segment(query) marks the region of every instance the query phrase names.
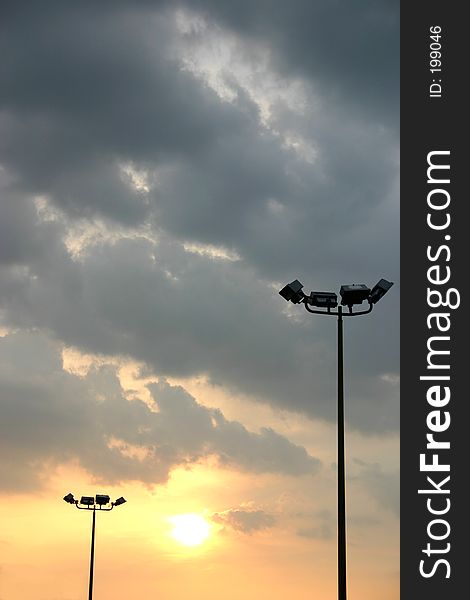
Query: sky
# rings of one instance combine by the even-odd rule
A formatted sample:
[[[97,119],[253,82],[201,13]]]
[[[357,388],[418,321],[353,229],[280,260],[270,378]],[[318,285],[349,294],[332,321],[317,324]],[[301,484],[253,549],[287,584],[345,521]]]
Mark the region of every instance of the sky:
[[[341,284],[364,283],[371,287],[383,276],[395,285],[369,316],[345,320],[345,358],[349,600],[397,600],[399,596],[399,226],[399,7],[397,1],[237,0],[75,2],[47,0],[40,3],[4,2],[0,27],[0,497],[2,503],[0,543],[0,600],[80,600],[87,591],[91,518],[62,501],[64,494],[125,496],[127,503],[97,517],[95,592],[97,598],[270,600],[336,597],[336,323],[286,303],[277,291],[296,278],[309,290],[338,292]],[[177,538],[177,523],[191,535],[200,523],[205,537],[194,544]]]

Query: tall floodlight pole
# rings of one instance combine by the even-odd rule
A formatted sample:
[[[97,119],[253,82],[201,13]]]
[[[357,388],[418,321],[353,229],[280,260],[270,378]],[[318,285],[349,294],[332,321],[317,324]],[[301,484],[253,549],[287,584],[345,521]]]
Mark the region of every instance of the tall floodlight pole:
[[[88,598],[90,600],[92,600],[93,590],[94,563],[94,557],[95,535],[96,509],[95,506],[93,507],[92,524],[91,544],[90,563],[89,585]]]
[[[337,560],[338,566],[338,596],[340,600],[346,600],[347,589],[346,578],[346,524],[345,471],[345,445],[344,390],[343,375],[344,371],[343,360],[343,325],[342,306],[338,306],[338,310],[337,363],[337,417],[338,425],[337,446],[338,482],[337,480],[338,494],[337,510],[338,512],[338,529],[337,534],[338,538],[337,547],[338,556]]]
[[[337,424],[338,428],[337,441],[337,463],[338,467],[337,498],[337,516],[338,538],[337,542],[338,590],[338,600],[347,600],[347,588],[346,535],[345,448],[344,387],[343,343],[343,316],[357,316],[370,313],[375,305],[391,287],[393,283],[382,279],[371,289],[362,284],[343,285],[340,290],[341,302],[340,306],[335,292],[312,292],[307,296],[302,290],[303,286],[297,279],[285,286],[279,293],[286,300],[296,304],[304,304],[305,309],[310,313],[337,317]],[[365,310],[354,311],[353,306],[362,304],[366,300],[370,306]],[[349,311],[343,312],[343,307],[347,307]]]
[[[80,501],[76,500],[71,492],[62,499],[68,503],[74,505],[81,510],[92,510],[92,521],[91,544],[90,560],[89,581],[88,600],[92,600],[93,594],[94,562],[95,538],[96,512],[98,506],[98,511],[108,512],[112,510],[115,506],[119,506],[127,501],[122,497],[111,503],[108,495],[99,494],[94,497],[84,496],[81,497]]]

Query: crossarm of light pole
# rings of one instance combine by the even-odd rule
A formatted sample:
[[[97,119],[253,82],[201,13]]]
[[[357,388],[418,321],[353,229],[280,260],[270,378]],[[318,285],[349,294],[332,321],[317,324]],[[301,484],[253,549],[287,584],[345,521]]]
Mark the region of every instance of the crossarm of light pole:
[[[310,313],[314,314],[329,315],[336,316],[340,313],[337,311],[326,311],[311,309],[307,303],[304,299],[304,306],[306,310]],[[365,310],[353,312],[351,310],[348,312],[342,312],[342,317],[351,316],[357,316],[367,314],[371,312],[373,308],[373,304],[369,302],[369,309]]]
[[[114,503],[112,503],[111,507],[107,508],[102,508],[104,507],[97,505],[99,506],[97,509],[96,505],[90,506],[91,507],[78,506],[78,501],[76,501],[75,505],[77,509],[82,510],[88,510],[109,511],[113,510],[114,506]]]

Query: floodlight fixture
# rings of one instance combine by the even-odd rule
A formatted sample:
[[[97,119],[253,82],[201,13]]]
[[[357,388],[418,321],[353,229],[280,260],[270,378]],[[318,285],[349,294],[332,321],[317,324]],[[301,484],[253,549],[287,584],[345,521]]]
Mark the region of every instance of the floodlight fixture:
[[[97,505],[101,506],[109,504],[110,500],[110,496],[108,495],[101,495],[97,494],[95,498],[95,501]]]
[[[80,504],[87,506],[93,506],[95,502],[94,497],[82,496],[80,500]]]
[[[369,300],[371,304],[377,303],[387,292],[392,286],[394,282],[390,282],[382,278],[372,289],[370,295]]]
[[[338,303],[337,298],[337,294],[333,292],[313,292],[313,290],[307,298],[306,297],[306,302],[311,305],[318,307],[335,308]]]
[[[368,299],[371,292],[370,288],[363,284],[353,284],[349,285],[342,285],[340,289],[340,294],[342,299],[340,303],[344,306],[348,306],[350,307],[357,304],[361,304],[364,300]]]
[[[115,506],[118,506],[124,504],[126,502],[125,498],[121,497],[119,498],[113,502],[114,507]]]
[[[302,291],[303,286],[298,280],[294,280],[294,281],[282,288],[279,293],[286,301],[290,301],[295,304],[299,304],[304,298],[304,294]]]
[[[68,503],[73,504],[76,502],[72,493],[68,493],[65,497],[62,499]]]

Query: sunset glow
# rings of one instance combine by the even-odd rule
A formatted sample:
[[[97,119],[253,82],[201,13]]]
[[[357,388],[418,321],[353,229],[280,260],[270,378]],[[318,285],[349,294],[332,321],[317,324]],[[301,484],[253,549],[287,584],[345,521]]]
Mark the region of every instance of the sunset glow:
[[[0,77],[0,494],[3,521],[0,527],[0,600],[77,600],[87,597],[91,584],[95,600],[337,600],[338,342],[336,319],[313,316],[279,296],[281,286],[299,276],[306,291],[335,291],[352,282],[399,281],[399,5],[388,0],[328,3],[319,0],[231,2],[227,0],[192,2],[7,2],[2,15],[2,65]],[[345,319],[344,370],[348,599],[395,600],[399,599],[399,297],[397,284],[369,319]]]
[[[175,516],[170,518],[170,522],[174,525],[171,534],[176,541],[185,546],[197,546],[205,542],[209,536],[210,532],[210,525],[204,518],[196,514],[186,514]]]

